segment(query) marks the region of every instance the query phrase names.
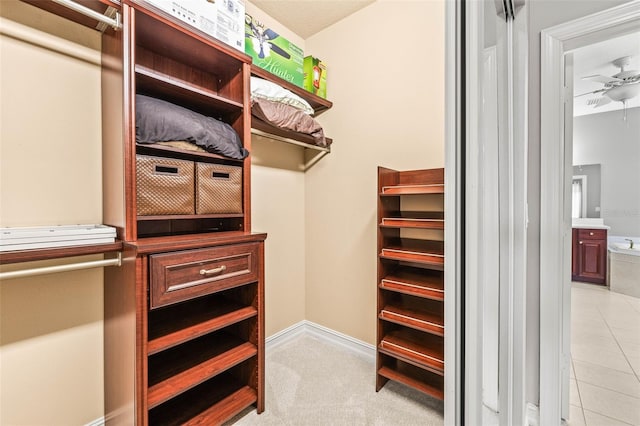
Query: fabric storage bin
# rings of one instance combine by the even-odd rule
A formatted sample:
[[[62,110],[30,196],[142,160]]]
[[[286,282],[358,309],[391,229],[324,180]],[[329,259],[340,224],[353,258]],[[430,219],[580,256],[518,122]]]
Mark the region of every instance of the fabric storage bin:
[[[242,213],[242,167],[200,162],[196,164],[196,214],[225,214]]]
[[[137,215],[141,216],[158,215],[183,215],[194,214],[194,190],[195,186],[194,163],[190,161],[140,155],[136,155],[137,202]]]

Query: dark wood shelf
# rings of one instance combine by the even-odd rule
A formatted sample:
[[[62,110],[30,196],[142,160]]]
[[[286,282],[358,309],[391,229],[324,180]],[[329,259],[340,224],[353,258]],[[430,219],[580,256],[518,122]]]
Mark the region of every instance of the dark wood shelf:
[[[46,260],[61,258],[81,256],[96,254],[104,254],[122,251],[124,244],[120,241],[115,241],[117,242],[104,244],[82,245],[65,247],[41,249],[37,249],[10,251],[0,253],[0,264],[8,264],[35,261]]]
[[[402,239],[392,239],[381,248],[380,258],[418,263],[428,265],[444,265],[444,241],[423,240],[404,238]]]
[[[178,345],[244,320],[257,316],[257,309],[252,306],[244,306],[225,297],[218,297],[214,296],[186,304],[181,304],[153,311],[150,314],[147,353],[151,355]]]
[[[391,322],[439,336],[444,336],[444,313],[442,309],[438,312],[430,312],[407,308],[403,306],[398,306],[390,304],[382,309],[379,314],[379,319]]]
[[[156,144],[136,144],[136,153],[138,154],[155,156],[173,158],[186,159],[184,160],[211,162],[234,165],[242,165],[243,160],[234,159],[208,152],[183,150],[169,146]]]
[[[243,384],[230,374],[223,374],[212,379],[176,398],[149,411],[149,425],[173,426],[184,425],[219,425],[232,418],[246,408],[257,401],[257,395],[255,390],[248,386]]]
[[[231,214],[218,214],[186,215],[169,215],[147,216],[137,216],[137,221],[153,221],[174,220],[189,219],[187,220],[198,219],[208,219],[231,218],[240,218],[244,217],[244,214],[229,213]]]
[[[444,399],[444,385],[441,376],[434,375],[426,371],[414,368],[410,370],[405,367],[402,372],[386,366],[382,366],[378,371],[378,374],[388,379],[393,380],[418,390],[428,395],[436,398],[442,400]],[[410,364],[406,367],[412,367]]]
[[[186,391],[236,365],[256,355],[257,351],[256,346],[244,340],[230,334],[219,332],[187,343],[149,357],[149,386],[147,402],[150,409]]]
[[[332,143],[332,139],[326,138],[328,146],[324,147],[315,144],[315,139],[311,136],[307,134],[292,131],[273,126],[255,117],[252,117],[252,131],[257,135],[282,141],[296,144],[303,147],[320,151],[330,152],[330,144]]]
[[[146,94],[150,96],[159,97],[177,104],[194,107],[200,111],[215,111],[218,113],[240,113],[243,108],[242,103],[226,98],[211,90],[149,68],[138,64],[135,65],[136,81],[136,89],[138,93]]]
[[[406,267],[400,267],[389,274],[382,279],[379,285],[381,289],[439,301],[444,301],[444,275],[442,271],[434,271],[416,268]]]
[[[444,216],[443,212],[399,212],[387,217],[383,217],[381,223],[378,225],[384,228],[405,228],[444,230]]]
[[[92,18],[49,0],[21,0],[25,2],[54,14],[65,18],[89,28],[93,29],[97,31],[98,21]],[[121,2],[117,0],[74,0],[75,2],[87,7],[94,11],[104,15],[108,8],[112,7],[120,11],[121,6]]]
[[[304,88],[297,86],[253,64],[251,66],[251,73],[256,76],[273,82],[279,85],[301,97],[307,101],[315,111],[315,116],[316,116],[331,108],[333,104],[329,101],[305,90]]]
[[[381,196],[415,195],[434,194],[444,194],[444,184],[430,184],[428,185],[402,185],[386,186],[382,188]]]
[[[444,375],[444,351],[443,338],[403,328],[398,330],[389,331],[382,339],[379,345],[379,351],[387,355],[397,358],[414,365],[440,375]]]

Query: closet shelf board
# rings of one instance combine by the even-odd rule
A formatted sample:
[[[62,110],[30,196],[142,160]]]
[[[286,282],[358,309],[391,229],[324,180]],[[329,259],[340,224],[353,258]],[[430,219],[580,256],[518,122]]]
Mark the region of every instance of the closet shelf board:
[[[0,264],[8,264],[35,261],[81,256],[96,254],[101,254],[112,253],[122,251],[123,247],[123,243],[117,240],[112,243],[73,246],[43,249],[36,249],[9,251],[0,253]]]
[[[428,185],[402,185],[386,186],[382,187],[382,191],[379,195],[383,196],[411,195],[434,194],[444,194],[444,184],[430,184]]]
[[[237,381],[231,374],[224,373],[219,376],[178,397],[149,411],[149,424],[188,425],[219,425],[230,419],[241,411],[257,401],[257,395],[255,390]]]
[[[444,346],[441,338],[433,336],[433,338],[418,338],[407,330],[403,329],[389,332],[383,337],[379,345],[379,351],[385,354],[402,360],[419,367],[433,372],[440,375],[444,375]]]
[[[444,265],[444,242],[440,241],[424,240],[404,238],[402,239],[396,239],[387,244],[381,249],[380,256],[387,259],[427,264]]]
[[[160,93],[165,97],[169,96],[173,101],[182,101],[180,103],[191,105],[199,105],[201,109],[206,110],[213,108],[219,111],[226,112],[240,112],[244,106],[240,103],[226,98],[213,91],[207,89],[141,65],[135,65],[136,83],[138,92],[146,93],[152,96]]]
[[[379,225],[383,228],[404,228],[425,229],[429,229],[444,230],[444,219],[431,219],[409,218],[399,218],[391,217],[389,218],[383,218]]]
[[[169,356],[170,360],[155,363],[149,362],[149,376],[148,405],[150,409],[186,391],[203,382],[256,355],[257,351],[256,346],[248,342],[242,343],[235,339],[216,341],[215,345],[199,346],[199,354],[183,351],[177,351]],[[164,369],[165,364],[173,367]],[[162,352],[155,356],[162,356]]]
[[[328,153],[331,151],[330,146],[323,147],[315,144],[315,139],[311,136],[307,134],[291,131],[274,126],[252,116],[252,132],[259,136],[297,145],[305,148]],[[329,143],[332,141],[329,137],[327,139]]]
[[[231,301],[226,301],[210,308],[210,304],[204,304],[197,306],[178,305],[174,308],[162,310],[153,313],[153,327],[150,327],[149,333],[148,354],[151,355],[233,324],[257,316],[257,309],[252,306],[244,306]]]
[[[213,162],[234,165],[241,165],[243,161],[208,152],[192,151],[184,150],[168,146],[153,144],[136,144],[136,153],[139,154],[164,157],[184,159],[184,160]]]
[[[433,377],[427,377],[427,372],[421,376],[419,380],[411,376],[395,370],[389,367],[383,366],[377,372],[382,376],[406,385],[441,400],[444,400],[444,391],[441,381]]]
[[[421,331],[439,336],[444,336],[444,319],[442,312],[438,313],[423,312],[389,304],[382,309],[379,314],[379,318],[382,320],[395,323]]]
[[[401,267],[384,277],[381,281],[379,285],[381,289],[439,301],[444,301],[444,282],[443,273],[440,271],[421,270],[416,268]]]

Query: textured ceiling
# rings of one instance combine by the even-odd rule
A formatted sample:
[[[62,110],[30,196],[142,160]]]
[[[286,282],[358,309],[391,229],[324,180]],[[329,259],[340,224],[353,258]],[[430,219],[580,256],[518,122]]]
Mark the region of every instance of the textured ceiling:
[[[631,63],[626,70],[640,70],[640,31],[631,34],[586,46],[574,51],[574,96],[604,88],[602,83],[582,80],[582,77],[598,74],[606,76],[612,76],[621,70],[611,63],[615,59],[626,56],[632,56]],[[589,99],[599,98],[599,95],[588,95],[574,98],[574,116],[590,114],[622,109],[624,105],[620,102],[611,102],[596,108],[586,104]],[[640,96],[637,96],[628,102],[627,108],[640,107]]]
[[[361,9],[374,2],[375,0],[350,1],[344,0],[251,0],[252,3],[295,33],[304,39],[322,30],[339,21],[345,17]]]

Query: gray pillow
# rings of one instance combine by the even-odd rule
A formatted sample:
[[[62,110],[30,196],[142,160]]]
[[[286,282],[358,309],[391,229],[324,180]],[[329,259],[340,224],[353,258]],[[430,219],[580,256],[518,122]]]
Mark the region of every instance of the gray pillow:
[[[182,140],[192,142],[210,152],[218,154],[235,159],[244,159],[249,153],[242,145],[239,135],[231,126],[225,123],[163,100],[136,94],[136,143],[151,144],[156,142]]]

